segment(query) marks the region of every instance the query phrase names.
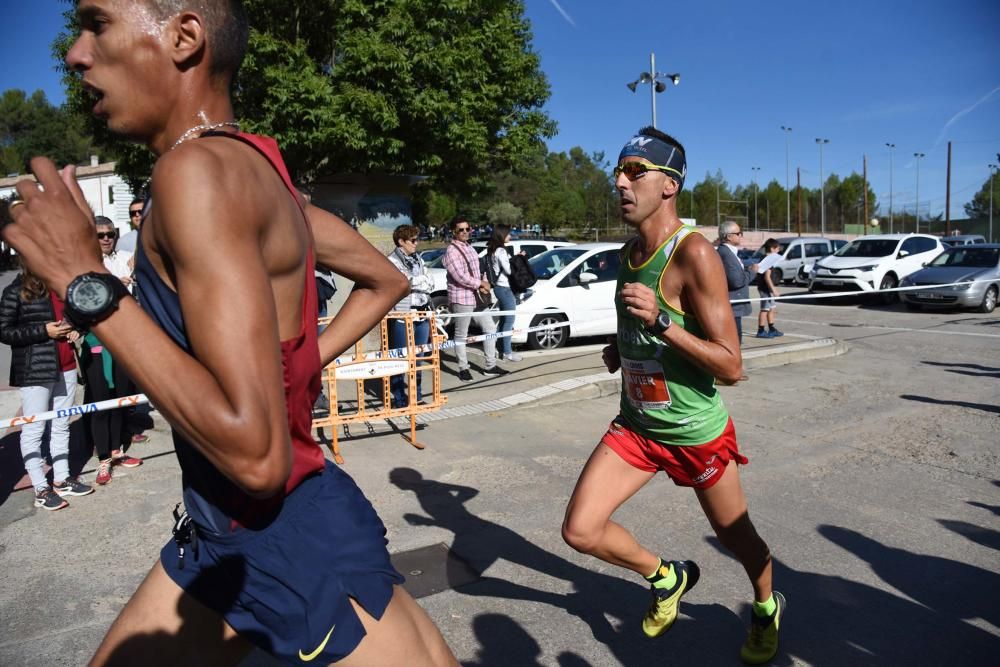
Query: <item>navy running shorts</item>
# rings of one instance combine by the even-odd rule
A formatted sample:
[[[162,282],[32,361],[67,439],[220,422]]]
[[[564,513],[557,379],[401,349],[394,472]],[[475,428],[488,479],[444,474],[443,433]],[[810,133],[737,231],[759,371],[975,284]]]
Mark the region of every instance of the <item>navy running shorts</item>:
[[[404,582],[389,560],[384,524],[351,477],[327,460],[325,470],[303,481],[286,499],[276,519],[262,530],[239,529],[222,537],[198,532],[196,544],[186,544],[182,568],[177,543],[172,539],[161,550],[160,560],[169,577],[204,605],[220,614],[239,635],[286,663],[300,665],[309,661],[323,666],[347,657],[357,646],[366,633],[349,600],[354,598],[373,618],[380,619],[393,596],[393,586]]]

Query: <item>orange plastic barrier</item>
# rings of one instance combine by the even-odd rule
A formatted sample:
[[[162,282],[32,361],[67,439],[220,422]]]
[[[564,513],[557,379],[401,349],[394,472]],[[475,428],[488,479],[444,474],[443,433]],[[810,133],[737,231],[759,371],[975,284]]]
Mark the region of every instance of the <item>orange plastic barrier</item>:
[[[331,411],[327,417],[313,420],[313,429],[320,432],[321,438],[330,448],[336,462],[342,465],[344,460],[340,452],[338,431],[343,428],[345,438],[350,438],[349,424],[365,423],[369,433],[375,433],[370,421],[398,417],[409,417],[410,425],[409,436],[402,435],[414,448],[421,449],[425,446],[416,440],[416,415],[441,409],[448,399],[441,392],[440,357],[439,347],[446,337],[438,332],[433,311],[389,312],[379,325],[381,345],[379,350],[365,351],[362,340],[355,344],[353,361],[329,364],[323,371],[323,380],[326,384]],[[413,400],[406,406],[392,409],[390,397],[390,376],[405,374],[408,386],[408,396],[416,397],[417,372],[425,373],[423,388],[423,406]],[[388,340],[389,320],[404,320],[406,327],[406,353],[400,356],[390,356]],[[429,320],[431,336],[428,349],[416,350],[413,327],[415,320]],[[338,381],[352,386],[353,391],[338,392]],[[332,427],[332,437],[327,441],[324,437],[326,427]],[[376,393],[374,398],[367,396],[366,391]],[[431,380],[430,391],[427,382],[428,374]]]

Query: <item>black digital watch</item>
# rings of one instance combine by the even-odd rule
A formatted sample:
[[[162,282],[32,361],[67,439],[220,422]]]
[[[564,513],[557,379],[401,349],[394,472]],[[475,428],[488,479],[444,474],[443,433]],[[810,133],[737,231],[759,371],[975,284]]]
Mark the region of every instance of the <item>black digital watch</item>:
[[[669,329],[672,323],[668,313],[664,310],[660,310],[653,323],[645,327],[646,331],[651,334],[658,336],[660,336]]]
[[[110,316],[118,307],[120,300],[130,294],[119,278],[107,273],[89,272],[76,277],[67,288],[64,304],[64,316],[77,330],[85,331]]]

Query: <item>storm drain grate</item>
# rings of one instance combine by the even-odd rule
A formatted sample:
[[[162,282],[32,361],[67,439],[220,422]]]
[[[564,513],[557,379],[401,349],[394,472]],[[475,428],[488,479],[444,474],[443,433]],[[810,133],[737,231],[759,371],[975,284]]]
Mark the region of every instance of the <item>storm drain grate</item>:
[[[392,564],[406,579],[404,587],[414,598],[421,598],[476,581],[481,576],[468,563],[452,551],[444,543],[440,543],[390,555]]]

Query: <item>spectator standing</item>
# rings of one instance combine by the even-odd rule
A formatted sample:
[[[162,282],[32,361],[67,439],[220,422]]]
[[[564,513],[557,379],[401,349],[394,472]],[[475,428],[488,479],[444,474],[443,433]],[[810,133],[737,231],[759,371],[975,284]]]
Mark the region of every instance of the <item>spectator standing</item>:
[[[126,410],[120,409],[85,414],[84,421],[91,436],[99,463],[95,482],[99,485],[104,485],[112,481],[112,466],[136,467],[142,464],[142,460],[126,454],[127,445],[133,441],[142,442],[148,439],[144,434],[131,435],[128,427]],[[135,387],[121,366],[115,363],[110,353],[96,335],[89,331],[84,337],[80,352],[80,366],[85,378],[85,402],[89,403],[128,396],[135,393]],[[132,287],[133,254],[116,250],[117,232],[112,221],[104,216],[97,216],[95,220],[98,242],[102,252],[102,261],[106,269],[115,276],[131,291]]]
[[[118,247],[119,239],[117,229],[109,218],[102,216],[96,216],[95,220],[98,240],[102,253],[102,261],[105,267],[123,283],[131,294],[134,290],[134,256],[133,252],[122,250]],[[137,393],[136,384],[126,376],[122,376],[122,382],[115,393],[114,397],[128,396]],[[136,444],[146,442],[149,437],[140,431],[129,436],[132,443]],[[144,408],[139,414],[149,414],[149,408]],[[134,201],[130,208],[130,216],[134,218],[131,212],[136,206]],[[127,418],[124,426],[131,432]],[[134,411],[129,409],[129,414]],[[95,345],[100,346],[99,342]]]
[[[139,230],[143,221],[144,199],[135,198],[129,205],[129,224],[132,230],[121,236],[115,247],[118,251],[128,252],[134,254],[139,234]]]
[[[25,268],[4,290],[0,302],[0,340],[11,346],[10,385],[19,388],[22,404],[22,414],[26,416],[53,410],[65,410],[74,404],[77,384],[76,362],[70,342],[80,336],[62,317],[63,304],[42,282]],[[62,496],[82,496],[94,492],[92,487],[69,475],[69,416],[52,419],[49,444],[54,484],[50,487],[43,469],[41,446],[46,424],[40,421],[23,424],[20,433],[21,456],[35,491],[34,506],[52,511],[67,507],[69,503]]]
[[[395,311],[426,310],[430,300],[430,293],[433,288],[433,280],[427,271],[424,261],[416,252],[418,241],[419,231],[417,227],[410,225],[400,225],[393,231],[393,240],[396,246],[388,256],[389,261],[407,277],[411,291],[393,307]],[[400,408],[409,404],[406,375],[402,374],[390,377],[390,389],[393,408]],[[407,347],[406,319],[389,319],[389,347],[395,349]],[[414,344],[418,346],[428,344],[430,335],[430,323],[428,319],[415,319],[413,324]],[[422,402],[422,374],[418,372],[416,378],[417,403]]]
[[[457,316],[453,318],[459,377],[463,382],[472,380],[467,354],[466,343],[470,320],[474,317],[484,334],[493,334],[496,330],[496,325],[492,317],[484,312],[478,315],[467,315],[482,310],[482,306],[477,305],[477,292],[485,296],[490,294],[490,283],[480,275],[478,254],[468,241],[472,228],[468,221],[461,217],[456,217],[450,223],[453,239],[445,251],[443,262],[447,272],[447,284],[450,309]],[[489,376],[502,376],[509,372],[496,365],[496,342],[494,337],[489,336],[482,342],[486,360],[483,374]]]
[[[739,243],[742,239],[743,233],[738,224],[731,221],[725,221],[719,227],[719,245],[717,250],[722,261],[726,276],[729,295],[738,334],[738,340],[742,345],[742,317],[752,315],[752,307],[749,301],[749,287],[757,273],[757,264],[745,268],[738,255]],[[732,303],[735,299],[739,303]]]
[[[759,265],[760,278],[757,284],[761,299],[756,338],[775,338],[783,336],[783,332],[779,331],[774,325],[776,308],[775,299],[779,294],[777,287],[773,284],[771,268],[777,262],[780,245],[776,239],[770,238],[765,241],[764,247],[766,255]]]
[[[509,277],[511,272],[510,259],[506,246],[511,237],[510,226],[499,224],[493,230],[492,235],[487,245],[488,267],[495,294],[499,303],[500,310],[512,313],[516,307],[516,301],[515,296],[510,286]],[[499,357],[511,362],[521,361],[522,356],[512,351],[512,338],[509,334],[513,329],[514,314],[500,316],[499,330],[501,334],[499,341],[501,351]]]

